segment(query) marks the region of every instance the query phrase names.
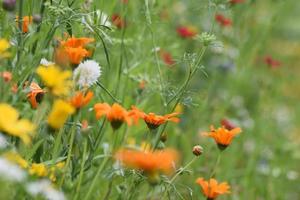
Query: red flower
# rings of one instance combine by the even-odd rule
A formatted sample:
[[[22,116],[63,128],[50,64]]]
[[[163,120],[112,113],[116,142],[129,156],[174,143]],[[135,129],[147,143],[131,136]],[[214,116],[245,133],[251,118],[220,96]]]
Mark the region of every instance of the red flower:
[[[169,52],[163,51],[161,51],[160,54],[161,58],[165,64],[170,66],[175,64],[175,62],[172,56]]]
[[[280,66],[281,65],[280,61],[274,59],[270,56],[265,56],[264,59],[265,64],[272,68],[276,68]]]
[[[225,127],[227,130],[231,130],[237,127],[232,123],[232,122],[227,119],[222,119],[221,121],[221,125]]]
[[[215,20],[222,26],[224,27],[231,26],[232,24],[232,20],[230,18],[226,18],[224,15],[220,14],[216,14],[215,16]]]
[[[179,36],[183,38],[192,38],[197,35],[197,31],[196,27],[192,26],[178,26],[176,30]]]
[[[126,24],[125,20],[118,14],[113,14],[111,18],[112,19],[112,23],[118,28],[120,29],[125,28]]]

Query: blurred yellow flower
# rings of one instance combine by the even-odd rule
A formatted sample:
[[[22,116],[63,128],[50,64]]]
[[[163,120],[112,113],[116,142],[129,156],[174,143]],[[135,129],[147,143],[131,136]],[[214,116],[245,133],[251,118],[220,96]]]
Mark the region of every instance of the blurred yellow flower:
[[[10,48],[10,46],[9,42],[5,39],[0,39],[0,58],[5,58],[10,57],[10,53],[6,51]]]
[[[14,152],[6,152],[5,154],[4,152],[4,157],[8,160],[19,165],[20,167],[25,169],[29,167],[27,166],[29,166],[27,161],[21,157],[18,153]]]
[[[33,163],[30,168],[29,171],[30,174],[32,175],[36,175],[40,177],[44,177],[48,175],[48,171],[46,165],[42,163]]]
[[[68,102],[61,100],[56,100],[54,103],[52,110],[49,115],[48,118],[48,123],[52,128],[57,129],[61,128],[64,124],[69,116],[75,112],[75,108],[68,103]]]
[[[13,136],[19,137],[25,144],[29,144],[31,141],[31,134],[35,129],[35,125],[30,122],[29,120],[23,119],[19,119],[19,114],[16,109],[15,109],[11,106],[7,104],[2,103],[1,105],[0,103],[0,114],[1,112],[0,119],[0,131]]]
[[[40,76],[44,83],[50,90],[54,95],[61,96],[67,95],[70,93],[73,83],[71,79],[70,79],[72,76],[72,72],[69,70],[61,70],[58,66],[54,65],[51,65],[47,67],[42,65],[37,68],[37,74]]]

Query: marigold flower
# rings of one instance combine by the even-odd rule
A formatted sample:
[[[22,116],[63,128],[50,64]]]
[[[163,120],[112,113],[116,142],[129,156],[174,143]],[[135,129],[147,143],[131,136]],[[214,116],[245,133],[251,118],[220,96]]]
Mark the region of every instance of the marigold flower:
[[[88,104],[91,100],[94,94],[92,93],[94,92],[89,91],[85,94],[82,92],[81,91],[77,92],[71,99],[70,102],[72,106],[78,109],[83,107]]]
[[[178,154],[175,150],[171,149],[162,150],[153,152],[149,152],[127,149],[120,149],[115,155],[115,159],[119,160],[121,163],[127,167],[144,171],[146,174],[151,176],[160,172],[167,174],[169,174],[174,171],[174,166],[175,164],[178,160]]]
[[[68,70],[61,70],[58,66],[54,65],[52,65],[47,67],[40,65],[37,69],[37,73],[41,78],[44,83],[50,90],[54,95],[61,96],[68,95],[70,91],[71,86],[73,85],[71,80],[70,79],[72,75],[72,72]]]
[[[41,163],[34,163],[30,166],[29,170],[29,174],[34,175],[41,177],[44,177],[48,175],[48,170],[45,164]]]
[[[126,24],[125,20],[118,14],[113,14],[111,18],[112,22],[116,27],[120,29],[125,28]]]
[[[205,133],[203,134],[209,137],[212,137],[215,141],[220,149],[220,150],[224,150],[227,146],[231,144],[232,139],[238,134],[241,132],[241,129],[239,128],[238,127],[231,130],[227,130],[225,127],[221,127],[217,129],[216,129],[212,126],[210,127],[211,131],[209,133]]]
[[[45,92],[44,90],[40,88],[40,87],[37,83],[33,82],[30,85],[30,91],[27,95],[27,97],[32,107],[32,108],[36,109],[38,105],[38,103],[40,103],[41,102]]]
[[[48,123],[52,128],[57,129],[61,128],[64,124],[69,116],[75,112],[75,108],[67,102],[66,102],[62,100],[56,100],[54,103],[52,110],[49,115],[48,118]]]
[[[128,114],[129,114],[129,116],[133,119],[133,123],[136,124],[138,124],[138,120],[141,119],[143,119],[145,117],[145,113],[137,108],[138,107],[132,106],[131,105],[131,109]]]
[[[119,104],[115,103],[111,106],[109,104],[105,103],[98,103],[94,105],[94,107],[96,114],[96,118],[98,119],[102,117],[102,116],[106,116],[106,117],[111,124],[111,126],[114,128],[112,129],[117,129],[125,122],[129,125],[131,125],[132,122],[130,117],[128,111],[121,106]]]
[[[19,114],[16,109],[15,109],[9,105],[8,104],[0,103],[0,113],[6,113],[0,115],[0,131],[13,136],[19,137],[25,144],[29,144],[31,141],[31,134],[35,129],[35,125],[30,122],[29,120],[23,119],[19,119]]]
[[[10,44],[9,41],[8,41],[5,39],[0,39],[0,58],[6,58],[10,56],[10,53],[6,51],[10,48]]]
[[[264,59],[265,64],[274,69],[279,67],[281,65],[280,61],[274,59],[270,56],[265,56]]]
[[[197,33],[197,28],[193,26],[178,26],[176,30],[179,36],[183,38],[192,38],[196,36],[198,32]]]
[[[11,72],[5,71],[4,72],[0,72],[0,77],[2,77],[3,78],[5,82],[10,82],[12,80],[12,76]]]
[[[70,37],[72,38],[69,38],[65,41],[61,41],[60,44],[64,47],[71,47],[73,48],[84,47],[90,43],[95,41],[94,40],[93,38],[82,37],[80,38]]]
[[[208,181],[206,181],[202,178],[198,178],[196,181],[196,183],[200,185],[202,189],[203,194],[207,197],[208,200],[213,200],[218,197],[218,196],[222,194],[226,194],[230,193],[230,187],[227,182],[223,182],[219,184],[216,180],[212,178]]]
[[[158,128],[161,124],[163,124],[168,121],[171,121],[177,123],[181,120],[177,117],[175,117],[181,113],[174,113],[168,114],[163,116],[159,115],[157,115],[154,113],[145,114],[143,118],[149,129],[154,129]]]
[[[222,26],[224,27],[231,26],[232,24],[232,22],[230,18],[226,18],[224,15],[220,14],[216,14],[215,16],[215,20]]]
[[[23,33],[27,33],[29,30],[29,25],[32,24],[33,20],[32,16],[23,16],[22,23],[22,31]],[[17,24],[19,19],[19,18],[17,15],[16,20]]]

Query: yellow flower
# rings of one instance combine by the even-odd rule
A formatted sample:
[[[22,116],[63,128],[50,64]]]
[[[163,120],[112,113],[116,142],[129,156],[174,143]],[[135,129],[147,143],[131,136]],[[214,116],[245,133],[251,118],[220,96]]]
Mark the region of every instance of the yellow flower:
[[[71,79],[72,73],[70,70],[61,70],[58,66],[54,65],[51,65],[47,67],[42,65],[37,68],[37,74],[40,76],[44,83],[50,90],[54,95],[61,96],[67,95],[70,93],[73,83]]]
[[[0,39],[0,58],[6,58],[10,56],[10,53],[8,52],[7,51],[8,48],[9,50],[10,46],[9,42],[5,39]]]
[[[70,105],[69,103],[62,100],[56,100],[54,103],[52,110],[49,115],[48,118],[48,123],[52,128],[57,129],[61,128],[64,124],[69,116],[75,112],[75,108]]]
[[[46,165],[42,163],[33,163],[30,168],[29,171],[30,174],[32,175],[36,175],[40,177],[44,177],[48,175],[48,171]]]
[[[25,169],[29,167],[27,166],[29,166],[27,161],[21,157],[18,153],[14,152],[6,152],[5,154],[4,152],[4,157],[8,160],[19,165],[20,167]]]
[[[0,119],[0,131],[13,136],[19,137],[25,144],[29,144],[31,141],[31,134],[35,129],[35,125],[30,122],[29,120],[23,119],[19,119],[19,114],[16,109],[7,104],[0,104],[0,114],[1,112]]]

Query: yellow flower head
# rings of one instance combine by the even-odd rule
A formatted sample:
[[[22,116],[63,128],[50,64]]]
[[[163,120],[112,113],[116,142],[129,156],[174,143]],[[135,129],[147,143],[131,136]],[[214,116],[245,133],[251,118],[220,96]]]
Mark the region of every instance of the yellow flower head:
[[[10,46],[9,42],[5,39],[0,39],[0,58],[6,58],[10,56],[10,53],[6,51],[10,48]]]
[[[50,90],[53,94],[59,96],[63,96],[68,95],[73,84],[72,80],[70,79],[73,73],[69,70],[61,70],[58,66],[54,65],[51,65],[47,67],[42,65],[37,68],[37,74],[40,76],[44,83]]]
[[[21,157],[18,153],[14,152],[6,152],[5,154],[4,152],[4,157],[9,161],[17,164],[22,168],[26,169],[29,166],[27,161]]]
[[[15,109],[11,106],[7,104],[0,104],[0,113],[4,113],[0,115],[0,131],[13,136],[19,137],[25,144],[29,144],[31,141],[31,134],[35,129],[35,125],[30,122],[29,120],[23,119],[19,119],[19,114],[16,109]]]
[[[48,175],[48,171],[46,165],[42,163],[33,163],[30,168],[29,171],[30,174],[32,175],[36,175],[40,177],[44,177]]]
[[[54,103],[52,110],[49,115],[48,118],[48,123],[52,128],[57,129],[61,128],[64,124],[69,116],[75,112],[75,108],[69,104],[69,103],[62,100],[56,100]]]

